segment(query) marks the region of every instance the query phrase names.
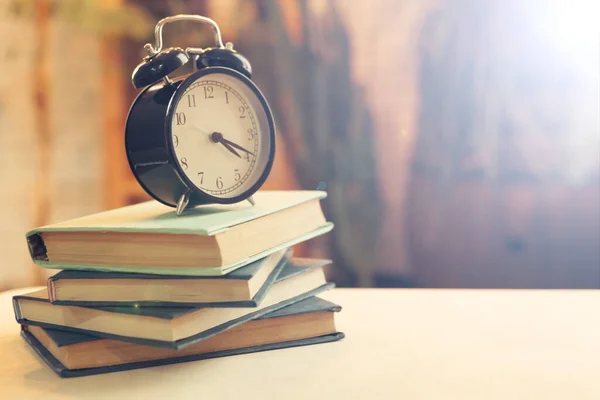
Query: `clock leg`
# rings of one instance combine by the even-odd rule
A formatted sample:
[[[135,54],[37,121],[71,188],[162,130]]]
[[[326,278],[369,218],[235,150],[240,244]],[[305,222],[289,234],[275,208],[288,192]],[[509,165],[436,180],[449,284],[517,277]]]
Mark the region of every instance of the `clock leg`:
[[[255,205],[255,201],[251,195],[247,200],[253,207]]]
[[[178,201],[176,211],[176,213],[179,217],[183,211],[188,204],[189,202],[190,191],[186,191],[185,193],[181,195]]]

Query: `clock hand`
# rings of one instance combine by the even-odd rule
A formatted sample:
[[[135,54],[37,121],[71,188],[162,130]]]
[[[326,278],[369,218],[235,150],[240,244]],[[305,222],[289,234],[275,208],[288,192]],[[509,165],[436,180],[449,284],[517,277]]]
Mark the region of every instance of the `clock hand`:
[[[213,132],[209,137],[212,142],[221,144],[229,151],[233,154],[240,158],[241,158],[240,154],[230,145],[224,141],[223,135],[219,132]]]
[[[229,140],[224,138],[223,134],[219,132],[215,132],[209,133],[205,130],[196,125],[192,127],[204,133],[208,133],[211,141],[215,143],[220,143],[224,144],[225,143],[232,147],[254,156],[254,153],[253,153],[241,146]]]
[[[239,158],[241,158],[241,155],[232,147],[228,144],[223,141],[219,142],[228,150]]]
[[[229,144],[232,147],[236,148],[249,154],[253,156],[254,156],[254,154],[246,149],[235,143],[228,140],[224,138],[222,138],[222,142]]]

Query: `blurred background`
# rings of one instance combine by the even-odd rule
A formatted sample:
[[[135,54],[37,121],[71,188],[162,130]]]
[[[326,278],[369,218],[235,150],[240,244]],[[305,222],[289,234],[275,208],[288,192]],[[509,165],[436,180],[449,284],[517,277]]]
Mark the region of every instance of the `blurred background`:
[[[44,283],[48,273],[31,265],[24,235],[31,228],[148,199],[129,172],[123,145],[124,120],[136,93],[130,81],[131,73],[143,56],[142,44],[153,41],[153,27],[160,18],[184,12],[211,16],[219,25],[224,35],[253,65],[255,83],[263,90],[275,113],[278,130],[278,154],[265,189],[326,189],[325,213],[337,226],[331,234],[298,247],[296,254],[334,259],[329,278],[343,286],[489,288],[600,288],[600,235],[599,6],[597,1],[439,0],[205,0],[0,0],[0,185],[0,290]],[[182,23],[165,27],[165,46],[213,46],[210,29]]]

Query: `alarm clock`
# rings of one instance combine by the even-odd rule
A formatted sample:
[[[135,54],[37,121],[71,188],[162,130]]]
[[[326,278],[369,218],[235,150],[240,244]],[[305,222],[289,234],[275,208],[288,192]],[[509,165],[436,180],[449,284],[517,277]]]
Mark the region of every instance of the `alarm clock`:
[[[231,43],[223,44],[218,25],[211,19],[196,15],[176,15],[159,20],[155,29],[155,44],[146,44],[144,48],[148,54],[132,73],[132,82],[135,88],[142,89],[132,104],[127,117],[125,132],[125,143],[127,158],[132,172],[140,185],[151,197],[168,206],[176,208],[177,216],[186,208],[206,204],[231,204],[247,200],[254,206],[252,196],[263,184],[271,170],[275,152],[275,128],[272,113],[266,99],[251,79],[252,70],[249,61],[235,50]],[[216,46],[208,48],[162,48],[162,30],[165,24],[177,21],[194,21],[210,25],[213,29]],[[176,77],[167,76],[190,62],[194,63],[192,73]]]

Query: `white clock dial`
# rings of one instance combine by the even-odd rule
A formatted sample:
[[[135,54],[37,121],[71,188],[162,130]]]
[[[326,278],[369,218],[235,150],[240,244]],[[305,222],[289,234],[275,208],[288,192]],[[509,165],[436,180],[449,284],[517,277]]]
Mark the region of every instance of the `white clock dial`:
[[[182,94],[174,108],[171,125],[173,149],[181,170],[197,188],[215,197],[236,197],[248,190],[259,180],[268,163],[271,146],[268,118],[262,103],[251,87],[233,76],[220,72],[203,75],[189,85]]]

